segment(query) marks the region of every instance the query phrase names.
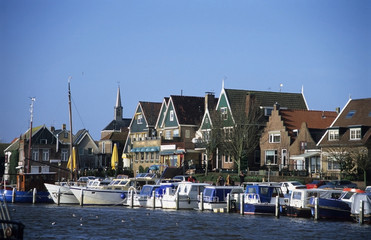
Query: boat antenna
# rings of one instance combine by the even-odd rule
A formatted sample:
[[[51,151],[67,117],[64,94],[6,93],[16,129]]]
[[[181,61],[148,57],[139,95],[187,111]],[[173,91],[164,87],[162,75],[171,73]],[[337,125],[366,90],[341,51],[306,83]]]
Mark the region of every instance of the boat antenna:
[[[30,108],[30,125],[29,138],[28,155],[27,169],[27,173],[30,173],[30,167],[31,151],[31,143],[32,135],[33,119],[33,111],[34,103],[36,100],[36,98],[34,97],[30,97],[31,101]]]

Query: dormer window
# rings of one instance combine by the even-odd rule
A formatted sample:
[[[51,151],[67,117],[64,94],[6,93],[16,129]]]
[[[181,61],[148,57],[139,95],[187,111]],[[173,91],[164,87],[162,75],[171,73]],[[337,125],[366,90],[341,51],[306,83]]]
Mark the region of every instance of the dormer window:
[[[357,112],[354,110],[350,110],[346,116],[347,119],[349,119],[353,117],[353,115]]]
[[[361,128],[351,128],[350,131],[350,140],[361,140]]]
[[[328,140],[331,141],[339,140],[339,130],[337,129],[331,129],[333,130],[329,130],[328,136]]]

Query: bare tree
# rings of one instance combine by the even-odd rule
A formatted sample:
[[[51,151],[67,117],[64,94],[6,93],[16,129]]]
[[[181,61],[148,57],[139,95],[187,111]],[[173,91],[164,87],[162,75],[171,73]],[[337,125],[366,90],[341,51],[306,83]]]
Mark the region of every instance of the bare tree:
[[[353,159],[354,159],[355,163],[358,168],[358,169],[362,170],[363,174],[363,178],[365,186],[367,185],[367,172],[371,167],[371,158],[369,153],[368,155],[368,151],[367,148],[357,148],[359,149],[354,149],[351,154]]]
[[[339,165],[340,173],[341,177],[352,174],[356,169],[355,161],[352,159],[351,154],[352,151],[351,148],[345,147],[335,147],[333,148],[329,148],[328,151],[328,157],[329,157],[335,160]]]
[[[241,166],[242,160],[247,158],[256,148],[259,144],[259,139],[264,125],[263,112],[260,108],[255,98],[250,98],[245,105],[238,106],[233,109],[233,117],[234,123],[231,128],[224,128],[224,137],[223,146],[224,153],[230,156],[233,160],[236,165],[238,172],[242,171],[241,170]]]

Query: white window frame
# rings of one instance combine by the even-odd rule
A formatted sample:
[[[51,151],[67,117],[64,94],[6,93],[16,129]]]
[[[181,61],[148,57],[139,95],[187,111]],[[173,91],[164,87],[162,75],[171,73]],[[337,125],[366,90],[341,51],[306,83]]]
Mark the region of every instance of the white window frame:
[[[170,110],[170,116],[169,114],[170,121],[174,121],[174,110]]]
[[[339,140],[339,129],[332,129],[328,131],[328,140],[331,141],[335,141]]]
[[[327,160],[327,169],[330,171],[340,171],[340,166],[336,159],[332,157],[328,157]]]
[[[49,149],[42,149],[42,161],[49,161],[50,159],[49,153]]]
[[[174,129],[173,132],[173,137],[180,137],[180,133],[179,129]]]
[[[280,132],[272,132],[270,133],[269,134],[269,143],[280,143],[281,141],[281,136]]]
[[[39,149],[33,149],[32,152],[32,160],[39,161]]]
[[[350,140],[361,140],[361,128],[350,128]]]
[[[185,138],[188,138],[186,139],[190,138],[190,134],[191,136],[190,131],[191,130],[187,129],[185,131]]]
[[[227,107],[223,107],[219,110],[221,111],[221,116],[222,120],[228,120],[228,114]]]
[[[138,114],[137,120],[137,124],[142,124],[143,123],[142,118],[143,120],[143,116],[141,113],[139,116]]]
[[[62,149],[61,152],[61,161],[67,162],[68,160],[68,159],[69,153],[68,155],[69,150],[67,149]]]
[[[172,139],[171,134],[172,131],[170,130],[166,130],[165,133],[165,139],[167,140],[171,140]]]
[[[268,165],[268,160],[270,160],[266,157],[271,156],[273,156],[273,158],[271,162],[270,161],[270,165],[277,165],[278,157],[278,151],[276,150],[265,150],[265,165]]]

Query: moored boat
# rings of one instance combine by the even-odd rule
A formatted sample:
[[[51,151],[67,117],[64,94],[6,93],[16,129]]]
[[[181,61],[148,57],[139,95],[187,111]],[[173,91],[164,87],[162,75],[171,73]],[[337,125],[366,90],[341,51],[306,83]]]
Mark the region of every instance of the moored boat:
[[[367,193],[363,193],[354,195],[353,200],[351,206],[351,216],[356,222],[360,222],[361,200],[363,203],[363,221],[366,223],[371,224],[371,193],[369,192],[365,192]]]
[[[206,183],[181,182],[180,182],[177,188],[174,192],[170,191],[166,191],[162,198],[162,208],[165,209],[193,209],[198,207],[198,198],[199,194],[203,191],[206,186],[210,186],[210,184]]]
[[[280,187],[267,184],[257,184],[255,185],[247,185],[244,196],[244,214],[253,214],[274,215],[276,206],[276,196],[280,197],[279,198],[279,203],[281,207],[281,213],[285,213],[284,210],[287,204],[287,199],[286,201]]]
[[[365,192],[359,189],[344,188],[339,198],[335,199],[318,197],[318,204],[318,218],[336,220],[351,220],[350,212],[353,199],[356,194]],[[315,197],[311,197],[309,204],[311,208],[312,217],[316,215],[315,210],[316,206]]]
[[[309,189],[296,189],[292,190],[290,197],[289,203],[287,206],[287,216],[308,218],[312,217],[310,205],[309,207],[309,201],[311,197],[319,197],[328,199],[330,198],[335,199],[339,197],[342,192],[341,190],[336,190],[330,189],[328,190],[313,188]]]
[[[228,204],[227,201],[227,195],[229,194],[230,198],[229,200],[232,206],[231,207],[236,210],[238,207],[239,197],[241,193],[242,195],[244,191],[243,187],[237,186],[206,186],[203,192],[202,197],[202,202],[200,198],[200,200],[198,204],[198,207],[201,211],[202,209],[207,210],[212,210],[217,209],[226,208]]]

